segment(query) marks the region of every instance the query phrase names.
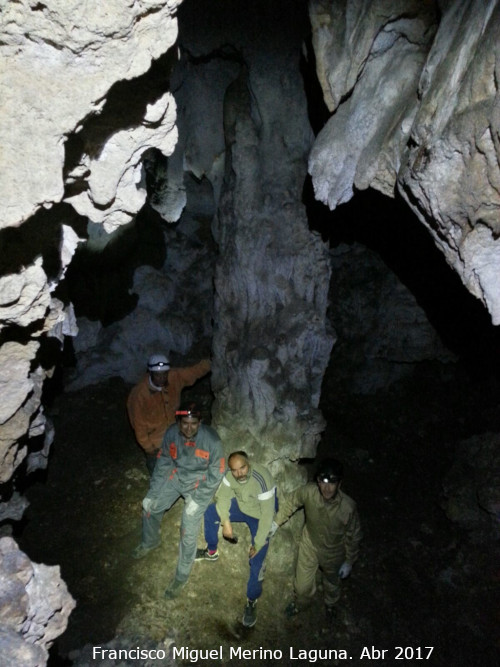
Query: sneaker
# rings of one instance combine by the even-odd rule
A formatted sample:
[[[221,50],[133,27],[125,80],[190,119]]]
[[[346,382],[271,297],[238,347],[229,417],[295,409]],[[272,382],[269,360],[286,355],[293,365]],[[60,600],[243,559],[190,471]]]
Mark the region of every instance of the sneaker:
[[[254,626],[256,622],[256,606],[257,600],[250,600],[248,599],[245,607],[244,614],[242,621],[243,626],[250,628]]]
[[[219,558],[219,553],[217,549],[213,554],[209,552],[208,548],[204,548],[206,549],[197,549],[196,553],[195,560],[202,560],[215,561]]]
[[[131,555],[135,559],[141,559],[145,557],[148,553],[154,550],[160,546],[160,541],[157,544],[151,547],[148,547],[141,543],[135,548]]]
[[[170,600],[176,598],[180,595],[182,590],[184,587],[186,582],[182,582],[176,579],[174,579],[170,584],[165,591],[164,595],[165,599]]]
[[[285,614],[288,618],[292,618],[298,614],[299,610],[295,600],[292,600],[287,606],[285,610]]]

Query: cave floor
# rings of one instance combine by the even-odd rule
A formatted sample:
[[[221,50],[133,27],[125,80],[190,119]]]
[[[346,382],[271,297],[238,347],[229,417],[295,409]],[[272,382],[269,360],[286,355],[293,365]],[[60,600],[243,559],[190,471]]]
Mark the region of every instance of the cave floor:
[[[319,452],[343,459],[347,471],[343,489],[357,500],[364,532],[361,556],[350,578],[344,581],[338,621],[332,625],[325,616],[319,592],[312,608],[289,621],[283,611],[292,594],[292,533],[277,534],[269,551],[263,597],[259,600],[257,625],[248,631],[241,624],[245,595],[249,538],[245,525],[236,525],[239,545],[220,544],[220,558],[216,563],[196,562],[182,598],[167,604],[162,595],[175,570],[182,500],[164,517],[161,548],[136,562],[129,555],[140,539],[141,501],[148,488],[148,479],[141,452],[137,448],[126,417],[125,400],[130,388],[119,377],[57,398],[50,411],[57,430],[49,467],[26,492],[31,504],[17,541],[33,561],[60,565],[62,575],[77,603],[67,629],[52,648],[49,665],[100,664],[91,658],[91,647],[109,645],[120,648],[183,646],[204,651],[222,646],[223,659],[199,660],[202,665],[244,664],[340,664],[349,657],[351,665],[365,664],[498,665],[498,585],[500,577],[493,547],[486,549],[448,521],[440,505],[440,481],[451,465],[454,444],[463,437],[486,431],[500,432],[499,411],[480,398],[481,388],[477,389],[477,403],[461,394],[456,379],[438,380],[430,371],[371,396],[349,397],[333,379],[325,381],[322,404],[329,423]],[[229,651],[256,650],[245,659]],[[177,664],[195,664],[192,652]],[[136,661],[105,664],[168,664]],[[328,657],[313,651],[337,650]],[[201,533],[198,546],[205,546]]]

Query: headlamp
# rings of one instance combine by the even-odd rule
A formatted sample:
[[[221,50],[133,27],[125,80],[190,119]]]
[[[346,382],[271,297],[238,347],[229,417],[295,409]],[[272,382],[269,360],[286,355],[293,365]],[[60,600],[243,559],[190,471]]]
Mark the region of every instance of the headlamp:
[[[148,361],[147,366],[149,372],[164,372],[170,370],[170,363],[168,357],[162,354],[154,354],[149,357]]]
[[[329,483],[333,484],[338,482],[340,480],[334,475],[321,475],[321,474],[316,477],[319,482],[326,483],[324,484]]]
[[[192,410],[188,409],[183,409],[185,410],[178,410],[175,412],[175,416],[178,417],[191,417],[199,419],[200,417],[200,413],[197,409]]]

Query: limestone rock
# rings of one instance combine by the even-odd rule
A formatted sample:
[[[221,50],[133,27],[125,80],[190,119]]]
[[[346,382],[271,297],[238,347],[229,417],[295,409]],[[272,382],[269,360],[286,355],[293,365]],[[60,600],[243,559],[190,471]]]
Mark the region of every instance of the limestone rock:
[[[65,198],[80,214],[86,216],[96,223],[102,223],[106,231],[110,233],[120,226],[130,222],[146,201],[146,189],[142,186],[142,156],[147,150],[156,149],[167,155],[173,151],[177,138],[175,101],[170,93],[165,93],[160,99],[146,108],[146,114],[140,125],[113,133],[102,147],[97,157],[93,159],[84,153],[82,160],[68,176],[74,177],[75,171],[89,175],[84,179],[87,187],[78,194]]]
[[[440,4],[438,18],[432,3],[398,0],[376,3],[360,0],[330,3],[323,0],[312,0],[310,10],[318,73],[327,106],[334,113],[318,136],[310,155],[309,166],[317,198],[332,209],[351,198],[355,189],[375,188],[390,196],[398,189],[426,227],[448,262],[460,276],[467,289],[481,300],[488,310],[495,325],[500,323],[498,211],[500,207],[500,183],[498,130],[500,123],[496,66],[499,48],[500,2],[477,3],[472,0],[455,0]]]
[[[191,174],[198,184],[203,180],[209,187],[205,189],[206,210],[197,212],[212,217],[214,213],[214,206],[219,200],[224,173],[225,159],[225,145],[222,119],[225,91],[238,74],[239,66],[229,47],[226,59],[223,52],[204,62],[192,62],[188,52],[182,51],[182,56],[173,73],[172,83],[178,108],[177,126],[179,130],[179,140],[174,153],[163,166],[162,173],[158,173],[158,160],[155,166],[156,172],[151,198],[151,204],[165,220],[172,222],[178,220],[189,195],[187,191],[192,183],[193,179],[186,179],[186,173]],[[200,204],[202,188],[197,187],[196,201]],[[199,100],[204,100],[203,104],[199,104]],[[194,204],[191,198],[191,209]]]
[[[20,407],[33,387],[33,382],[29,377],[30,364],[40,345],[33,341],[26,346],[12,341],[4,344],[0,349],[0,386],[1,390],[0,413],[0,424],[4,424]]]
[[[1,59],[10,65],[1,69],[2,107],[0,117],[0,140],[3,150],[2,181],[0,191],[4,205],[4,217],[0,226],[17,225],[28,218],[41,206],[49,207],[64,197],[63,168],[65,160],[64,144],[67,136],[78,129],[88,116],[99,113],[111,86],[117,81],[137,77],[149,69],[152,61],[167,51],[176,38],[177,27],[173,14],[180,0],[139,0],[130,4],[115,0],[103,3],[99,0],[48,0],[43,4],[28,0],[4,3],[0,17],[0,31],[2,35]]]
[[[8,502],[0,502],[0,521],[3,521],[7,519],[12,519],[19,522],[22,519],[24,512],[29,505],[28,500],[17,492],[14,492]]]
[[[27,473],[29,474],[38,469],[47,469],[49,452],[55,436],[55,429],[52,421],[46,418],[41,409],[31,425],[29,433],[31,437],[43,434],[44,435],[42,448],[36,451],[32,451],[27,458]]]
[[[0,542],[0,617],[2,621],[2,629],[0,633],[0,658],[5,665],[41,665],[46,663],[48,656],[48,650],[55,639],[65,630],[68,618],[75,604],[60,576],[60,571],[58,566],[50,567],[33,563],[18,547],[15,541],[9,537],[1,537]]]
[[[460,526],[470,532],[474,540],[481,541],[497,540],[500,535],[500,474],[500,434],[486,433],[471,438],[458,444],[453,465],[443,481],[443,490],[445,497],[443,507],[448,517]]]
[[[42,646],[35,644],[29,644],[17,633],[9,628],[4,628],[0,627],[0,664],[5,665],[23,665],[23,667],[39,667],[46,664],[48,656],[47,652]]]
[[[22,633],[29,643],[41,643],[46,646],[50,647],[54,640],[66,629],[68,618],[76,603],[68,592],[66,587],[60,576],[60,567],[33,563],[33,576],[26,586],[29,602],[26,619],[22,627]]]
[[[30,332],[25,344],[7,340],[0,348],[0,481],[7,481],[26,455],[26,444],[18,447],[17,442],[27,432],[30,438],[41,433],[44,418],[40,415],[37,428],[30,432],[31,421],[36,420],[39,409],[43,382],[53,369],[42,367],[36,359],[41,346],[46,344],[43,334],[57,337],[62,341],[64,335],[75,335],[77,330],[71,305],[66,306],[63,302],[51,294],[57,284],[57,279],[49,279],[43,267],[43,257],[39,256],[28,267],[23,267],[16,273],[8,273],[0,278],[0,330],[8,331],[23,328]],[[63,275],[78,242],[78,236],[68,229],[62,232],[62,240],[58,249],[60,263],[58,275]]]
[[[0,278],[0,330],[9,325],[27,326],[32,322],[44,318],[50,304],[50,296],[47,281],[47,277],[42,267],[42,258],[38,257],[32,266],[16,274],[7,275]]]
[[[218,54],[221,47],[230,39],[238,56],[239,71],[225,93],[223,123],[225,140],[224,175],[214,231],[220,252],[215,279],[216,299],[215,306],[214,359],[212,379],[215,394],[214,421],[224,442],[235,443],[270,466],[277,476],[296,481],[298,472],[289,462],[305,456],[313,456],[324,424],[318,405],[321,381],[334,338],[324,325],[330,271],[327,250],[318,235],[309,231],[300,193],[305,176],[307,154],[313,140],[303,88],[298,72],[304,17],[299,14],[305,7],[278,2],[270,4],[259,3],[260,14],[252,17],[250,27],[237,19],[243,12],[243,3],[232,3],[232,20],[219,21],[209,34],[185,44],[187,50],[197,55]],[[279,36],[271,32],[278,15],[281,27]]]
[[[43,432],[45,418],[40,406],[43,382],[47,376],[47,371],[39,367],[30,373],[30,366],[39,347],[39,342],[31,341],[24,345],[13,342],[7,342],[0,349],[0,396],[1,400],[0,425],[0,482],[8,481],[27,453],[26,441],[18,444],[26,433],[31,438]],[[30,424],[33,429],[30,433]]]
[[[4,482],[8,480],[27,454],[26,440],[22,440],[23,436],[29,433],[31,421],[36,421],[39,416],[43,383],[48,374],[41,368],[37,368],[28,378],[31,388],[21,406],[10,415],[0,427],[0,481]]]
[[[213,281],[215,254],[212,244],[204,244],[200,239],[207,233],[202,224],[193,224],[192,200],[189,196],[184,213],[176,227],[159,225],[157,220],[151,223],[166,249],[166,256],[162,265],[158,267],[146,265],[138,267],[133,274],[133,282],[130,293],[137,297],[136,307],[123,318],[106,326],[86,318],[78,318],[79,335],[74,344],[77,361],[76,368],[67,375],[66,388],[71,391],[114,376],[122,377],[126,382],[135,384],[144,372],[147,359],[153,351],[162,351],[173,356],[173,364],[178,363],[175,358],[184,360],[190,353],[195,362],[208,353],[205,346],[202,350],[199,344],[211,336],[212,328]]]
[[[2,366],[2,397],[0,425],[0,480],[6,481],[27,454],[26,442],[17,444],[24,434],[39,435],[44,426],[44,416],[39,410],[42,381],[52,370],[39,367],[31,339],[39,339],[44,351],[51,346],[43,334],[60,339],[78,332],[72,306],[52,294],[63,278],[81,237],[76,230],[77,219],[66,223],[66,211],[60,203],[65,196],[85,215],[111,229],[130,220],[145,201],[140,158],[152,147],[170,154],[176,141],[175,105],[169,92],[144,101],[144,110],[127,121],[127,129],[116,128],[105,134],[105,142],[87,132],[89,121],[103,115],[113,85],[122,80],[135,81],[172,46],[178,32],[174,13],[181,0],[140,0],[129,4],[113,0],[104,4],[97,0],[49,0],[45,3],[23,0],[13,3],[2,2],[0,21],[2,61],[9,64],[0,71],[0,142],[2,146],[1,193],[3,204],[0,227],[18,226],[26,221],[32,233],[20,234],[20,240],[13,253],[12,234],[2,236],[2,271],[0,277],[0,330],[9,341],[8,329],[29,330],[22,357],[24,365],[33,364],[33,372],[28,379],[26,369],[13,368],[12,361]],[[77,160],[75,147],[81,139],[86,151]],[[54,242],[58,244],[57,272],[52,265]],[[3,360],[11,356],[11,343],[1,350]],[[50,209],[54,212],[55,225],[43,213]],[[131,99],[122,108],[130,109]],[[36,375],[35,389],[30,383]]]
[[[447,5],[420,81],[419,94],[421,100],[411,133],[408,149],[398,179],[401,191],[427,228],[448,262],[460,276],[468,290],[482,301],[488,309],[494,324],[500,324],[500,291],[497,286],[500,267],[499,213],[500,207],[500,146],[498,140],[500,122],[497,63],[500,56],[499,32],[500,28],[500,2],[492,2],[479,5],[471,0],[457,0]]]
[[[309,159],[309,170],[313,178],[316,198],[333,208],[351,199],[354,187],[361,189],[373,187],[391,196],[417,108],[417,87],[434,32],[436,19],[430,4],[412,0],[396,0],[378,3],[362,0],[350,2],[328,2],[316,0],[309,4],[318,75],[329,111],[335,112],[317,137]]]

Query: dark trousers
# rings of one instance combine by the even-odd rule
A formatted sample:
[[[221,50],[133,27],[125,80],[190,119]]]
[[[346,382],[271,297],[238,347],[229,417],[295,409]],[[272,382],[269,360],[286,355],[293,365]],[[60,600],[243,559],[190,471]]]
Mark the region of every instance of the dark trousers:
[[[269,545],[268,539],[265,544],[253,558],[249,558],[250,573],[247,585],[247,595],[248,599],[254,600],[260,597],[262,593],[262,584],[265,572],[265,560]],[[216,506],[213,502],[208,507],[204,515],[204,525],[205,537],[208,549],[211,551],[217,550],[218,538],[218,532],[220,524],[220,518],[216,510]],[[247,524],[251,534],[253,545],[258,526],[259,520],[242,512],[239,507],[236,498],[232,498],[229,515],[230,522],[242,522]]]

